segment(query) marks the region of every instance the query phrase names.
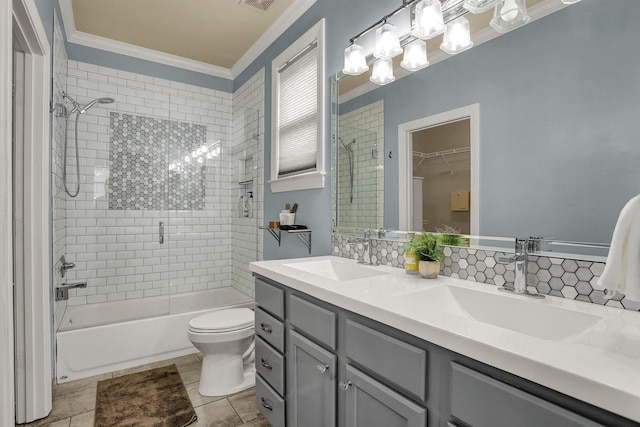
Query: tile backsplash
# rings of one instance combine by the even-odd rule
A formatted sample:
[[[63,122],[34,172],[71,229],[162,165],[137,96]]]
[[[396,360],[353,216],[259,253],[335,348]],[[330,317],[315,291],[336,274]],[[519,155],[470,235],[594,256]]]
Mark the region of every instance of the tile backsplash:
[[[542,294],[636,311],[640,311],[640,302],[628,300],[622,293],[610,299],[605,299],[604,292],[594,288],[604,269],[604,262],[585,261],[544,256],[529,255],[527,284],[530,291]],[[500,286],[512,287],[515,279],[515,263],[505,265],[498,262],[499,257],[506,254],[506,252],[456,247],[444,247],[444,260],[441,264],[441,275]],[[372,239],[371,257],[374,263],[400,268],[404,268],[404,247],[407,241]],[[359,260],[363,255],[365,247],[361,244],[348,244],[348,237],[334,234],[332,238],[332,255]]]

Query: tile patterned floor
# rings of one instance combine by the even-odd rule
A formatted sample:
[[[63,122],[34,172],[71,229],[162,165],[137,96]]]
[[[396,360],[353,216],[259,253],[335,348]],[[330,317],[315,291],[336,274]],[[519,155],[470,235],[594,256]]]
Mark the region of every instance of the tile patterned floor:
[[[197,427],[269,427],[268,423],[260,414],[255,405],[255,392],[253,388],[237,394],[220,397],[202,397],[198,392],[200,372],[202,363],[201,356],[195,354],[178,358],[109,373],[55,386],[53,393],[53,408],[48,417],[28,424],[15,425],[22,427],[93,427],[97,382],[101,380],[117,377],[175,363],[177,367],[198,417],[198,421],[190,426]]]

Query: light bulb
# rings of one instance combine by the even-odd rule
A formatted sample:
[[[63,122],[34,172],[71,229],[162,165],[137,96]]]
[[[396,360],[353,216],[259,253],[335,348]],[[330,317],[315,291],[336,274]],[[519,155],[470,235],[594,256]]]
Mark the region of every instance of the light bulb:
[[[503,20],[510,22],[514,20],[518,15],[518,7],[516,4],[515,0],[505,0],[504,4],[501,9],[500,13]]]
[[[445,30],[445,25],[443,20],[441,4],[439,0],[422,0],[415,6],[415,19],[412,26],[411,33],[413,36],[421,39],[430,39],[442,34]]]
[[[402,49],[400,46],[398,31],[397,27],[391,24],[385,24],[376,30],[376,48],[374,52],[375,57],[383,59],[392,58],[402,53]]]
[[[405,52],[403,60],[401,63],[402,67],[410,71],[416,71],[426,67],[430,64],[427,59],[427,55],[426,44],[422,40],[418,39],[413,42],[409,44],[405,47]]]
[[[395,80],[395,76],[393,74],[393,65],[391,59],[380,59],[374,63],[373,71],[369,81],[379,85],[384,85],[392,82]]]
[[[346,48],[344,54],[344,62],[343,73],[349,75],[358,75],[368,71],[369,67],[366,63],[366,60],[363,47],[357,44],[353,44]]]
[[[186,155],[184,159],[186,163],[190,163],[191,161],[191,157],[188,155]]]
[[[473,43],[470,38],[469,22],[464,17],[460,17],[449,23],[445,32],[444,39],[440,49],[450,54],[456,54],[466,50],[472,47]]]
[[[525,0],[505,0],[504,3],[498,5],[495,9],[494,16],[490,23],[490,26],[500,33],[504,33],[521,26],[529,22],[530,18],[527,13]]]

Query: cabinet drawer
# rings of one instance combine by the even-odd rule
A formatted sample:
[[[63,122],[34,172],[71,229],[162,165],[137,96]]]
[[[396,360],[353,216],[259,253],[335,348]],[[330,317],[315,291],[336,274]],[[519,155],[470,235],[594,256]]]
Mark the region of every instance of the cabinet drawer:
[[[256,340],[255,355],[256,359],[255,363],[256,371],[283,397],[285,388],[284,384],[284,356],[278,352],[263,340],[259,336]]]
[[[346,395],[346,426],[390,426],[413,427],[425,427],[427,423],[427,412],[425,408],[417,405],[408,399],[375,380],[351,365],[346,365],[346,371],[347,387],[345,391]]]
[[[319,343],[324,344],[334,351],[336,347],[336,314],[333,312],[296,296],[290,296],[289,315],[289,319],[291,324],[297,329],[305,333]]]
[[[284,291],[256,277],[255,282],[255,298],[256,304],[266,311],[280,319],[284,319]]]
[[[520,427],[559,426],[568,427],[592,427],[600,425],[579,415],[504,383],[458,364],[452,362],[451,405],[451,415],[457,420],[475,427],[509,427],[517,424]]]
[[[352,321],[348,320],[346,324],[346,354],[352,360],[408,391],[414,394],[422,400],[426,400],[427,362],[427,355],[426,351]]]
[[[258,374],[256,377],[255,391],[256,395],[256,404],[258,409],[267,420],[271,427],[285,427],[285,402]]]
[[[284,325],[283,323],[259,308],[255,309],[255,326],[256,334],[282,353],[284,352]]]

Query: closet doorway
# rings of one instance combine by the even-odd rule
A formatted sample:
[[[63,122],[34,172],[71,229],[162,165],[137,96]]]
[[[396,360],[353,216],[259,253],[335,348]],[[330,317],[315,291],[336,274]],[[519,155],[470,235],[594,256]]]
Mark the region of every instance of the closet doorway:
[[[479,235],[479,208],[478,204],[479,176],[479,104],[468,106],[398,125],[399,187],[399,226],[400,230],[425,231],[443,231]]]

